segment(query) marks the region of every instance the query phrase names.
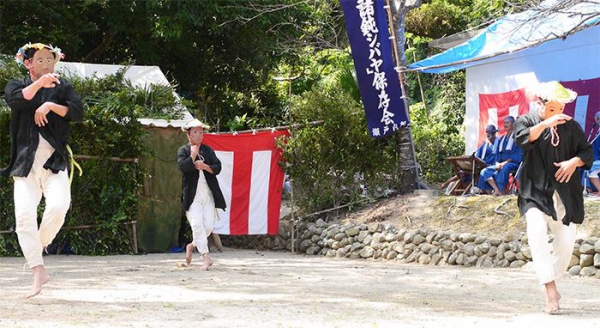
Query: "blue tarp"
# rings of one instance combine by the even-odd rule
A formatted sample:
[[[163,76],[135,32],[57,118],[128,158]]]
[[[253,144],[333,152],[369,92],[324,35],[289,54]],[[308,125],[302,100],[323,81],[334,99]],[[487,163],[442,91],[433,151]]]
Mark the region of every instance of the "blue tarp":
[[[408,66],[408,71],[419,71],[427,73],[446,73],[484,63],[497,56],[512,53],[547,42],[557,42],[575,32],[600,24],[600,1],[591,1],[579,3],[562,8],[565,1],[553,0],[546,0],[538,8],[525,11],[521,13],[508,15],[500,19],[479,34],[462,44],[436,55],[414,63]],[[551,9],[552,13],[548,14]]]

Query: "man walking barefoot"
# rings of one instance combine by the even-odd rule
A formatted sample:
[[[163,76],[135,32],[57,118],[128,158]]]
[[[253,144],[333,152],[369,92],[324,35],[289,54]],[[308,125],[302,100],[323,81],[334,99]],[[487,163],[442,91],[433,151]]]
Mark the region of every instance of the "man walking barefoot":
[[[5,88],[5,99],[11,110],[10,136],[11,140],[11,159],[7,168],[0,170],[0,174],[13,177],[14,183],[14,199],[16,223],[16,231],[21,249],[33,274],[33,286],[28,298],[38,295],[50,278],[45,269],[42,255],[43,249],[50,244],[62,226],[71,201],[69,181],[66,168],[69,160],[69,156],[66,148],[70,130],[69,121],[81,121],[83,116],[82,101],[69,83],[54,73],[54,67],[63,55],[60,49],[40,43],[30,43],[20,48],[15,59],[29,70],[29,76],[24,79],[10,81]],[[37,209],[43,195],[45,199],[45,208],[40,226],[37,223]]]
[[[584,218],[583,197],[583,189],[578,167],[589,169],[593,160],[593,152],[591,146],[587,143],[584,132],[577,122],[563,112],[566,103],[572,102],[578,95],[555,81],[542,84],[538,87],[538,109],[518,118],[515,125],[515,139],[524,152],[524,158],[520,178],[520,192],[518,198],[518,206],[527,223],[527,234],[532,255],[534,267],[545,297],[545,313],[555,314],[560,310],[559,301],[561,297],[557,287],[557,280],[565,274],[572,255],[576,236],[576,224],[581,224]],[[554,235],[553,244],[549,244],[548,227]]]
[[[194,248],[195,246],[203,257],[203,263],[200,270],[208,271],[213,262],[209,255],[208,242],[207,238],[213,230],[217,216],[217,207],[224,210],[226,205],[216,177],[222,169],[221,163],[213,149],[202,143],[204,131],[210,127],[199,120],[195,119],[186,124],[182,129],[186,132],[189,143],[179,148],[177,154],[177,165],[182,174],[182,180],[183,194],[182,205],[192,230],[193,241],[186,246],[186,262],[188,266],[191,262]]]

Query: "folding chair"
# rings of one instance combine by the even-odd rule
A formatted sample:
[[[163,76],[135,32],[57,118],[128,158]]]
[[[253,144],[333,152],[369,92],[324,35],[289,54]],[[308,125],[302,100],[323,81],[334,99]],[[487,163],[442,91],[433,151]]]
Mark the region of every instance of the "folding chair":
[[[518,180],[521,168],[522,168],[522,162],[521,162],[518,167],[516,171],[509,174],[509,183],[506,188],[506,193],[508,194],[512,194],[517,195],[519,192],[519,184]]]

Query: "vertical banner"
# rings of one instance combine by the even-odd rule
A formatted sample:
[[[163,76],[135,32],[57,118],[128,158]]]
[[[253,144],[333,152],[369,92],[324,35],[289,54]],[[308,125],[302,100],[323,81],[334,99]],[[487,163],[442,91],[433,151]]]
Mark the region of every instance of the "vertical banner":
[[[384,7],[384,0],[340,0],[344,13],[347,31],[352,52],[361,96],[365,109],[370,137],[376,138],[383,137],[390,134],[409,123],[403,100],[398,74],[395,70],[395,64],[389,32],[386,9]]]

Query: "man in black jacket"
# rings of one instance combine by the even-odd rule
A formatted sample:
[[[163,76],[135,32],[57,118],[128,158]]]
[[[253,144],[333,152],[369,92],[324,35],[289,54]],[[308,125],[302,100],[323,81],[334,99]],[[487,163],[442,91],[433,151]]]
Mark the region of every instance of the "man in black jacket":
[[[516,142],[524,150],[524,159],[519,179],[520,187],[518,206],[527,223],[527,233],[535,270],[543,290],[546,302],[544,312],[552,314],[559,310],[560,295],[557,288],[556,281],[563,276],[570,262],[576,238],[576,224],[581,224],[584,218],[583,193],[580,174],[577,168],[582,167],[589,169],[593,160],[593,150],[587,142],[584,132],[577,122],[563,112],[566,103],[572,102],[578,95],[555,81],[542,84],[538,87],[538,110],[518,118],[515,125],[515,134]],[[548,226],[554,235],[552,246],[548,242]]]
[[[83,116],[83,106],[81,100],[69,83],[54,73],[54,66],[63,56],[60,49],[40,43],[30,43],[19,49],[15,59],[29,70],[29,76],[24,79],[10,81],[5,88],[5,99],[11,110],[10,136],[11,140],[11,159],[7,168],[0,170],[1,175],[13,177],[14,183],[16,230],[21,249],[33,273],[33,288],[28,298],[40,294],[43,285],[49,281],[49,276],[46,272],[42,256],[43,249],[50,244],[62,226],[71,201],[70,189],[67,168],[69,157],[67,150],[67,143],[70,131],[69,121],[81,121]],[[45,201],[45,208],[39,229],[37,222],[37,209],[43,194]]]
[[[203,263],[201,270],[208,270],[213,263],[209,255],[207,236],[213,231],[217,215],[217,208],[225,209],[226,205],[216,177],[221,172],[221,163],[213,149],[202,143],[204,131],[210,127],[199,120],[195,119],[186,124],[182,129],[187,133],[189,144],[180,147],[177,153],[178,168],[183,173],[182,182],[183,191],[182,198],[182,206],[192,229],[193,241],[186,246],[186,264],[191,264],[194,247],[196,247],[203,257]]]

